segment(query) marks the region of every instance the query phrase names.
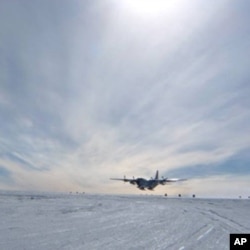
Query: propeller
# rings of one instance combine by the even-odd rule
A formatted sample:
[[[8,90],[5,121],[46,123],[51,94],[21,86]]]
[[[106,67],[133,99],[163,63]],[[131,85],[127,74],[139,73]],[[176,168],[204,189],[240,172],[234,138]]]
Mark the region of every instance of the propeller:
[[[161,178],[162,178],[161,184],[164,185],[166,184],[166,181],[167,177],[166,179],[163,175]]]

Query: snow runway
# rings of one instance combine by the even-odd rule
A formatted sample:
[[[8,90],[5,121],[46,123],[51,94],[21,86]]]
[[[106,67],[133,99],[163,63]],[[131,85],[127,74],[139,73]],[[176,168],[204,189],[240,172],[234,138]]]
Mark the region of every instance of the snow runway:
[[[157,196],[149,196],[143,195],[139,196],[83,195],[37,194],[6,192],[0,192],[1,207],[0,214],[0,249],[12,250],[49,249],[100,249],[104,250],[117,249],[132,249],[136,250],[143,249],[171,249],[175,250],[194,249],[229,249],[229,233],[250,233],[250,200],[208,199],[169,198]]]

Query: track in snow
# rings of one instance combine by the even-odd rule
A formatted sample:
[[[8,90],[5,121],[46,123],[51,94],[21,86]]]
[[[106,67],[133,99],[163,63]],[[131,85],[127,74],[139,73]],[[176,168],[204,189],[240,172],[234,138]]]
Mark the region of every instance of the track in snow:
[[[193,249],[229,249],[229,233],[250,233],[250,200],[235,200],[170,198],[155,196],[121,196],[99,195],[69,195],[47,194],[2,193],[0,195],[1,208],[0,213],[0,249],[37,249],[99,249],[106,250],[115,249],[148,249]]]

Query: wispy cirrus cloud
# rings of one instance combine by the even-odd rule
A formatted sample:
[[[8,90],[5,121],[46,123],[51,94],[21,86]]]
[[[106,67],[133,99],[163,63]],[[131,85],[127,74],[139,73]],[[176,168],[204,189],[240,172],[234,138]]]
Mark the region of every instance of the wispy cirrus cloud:
[[[182,5],[170,1],[158,14],[147,15],[130,8],[125,1],[119,4],[114,1],[88,1],[84,4],[78,1],[45,1],[41,2],[29,1],[24,4],[16,2],[1,1],[0,73],[1,77],[0,92],[0,112],[1,118],[0,137],[0,163],[13,174],[10,188],[28,188],[65,190],[71,188],[105,192],[118,185],[107,182],[110,175],[152,175],[155,169],[159,169],[163,174],[176,174],[192,176],[208,177],[214,174],[219,175],[235,174],[238,164],[247,164],[248,160],[243,151],[249,149],[250,139],[248,135],[250,126],[248,70],[249,60],[249,35],[247,3],[230,1],[221,1],[211,4],[198,1],[191,2],[183,1]],[[243,166],[241,175],[250,174]]]

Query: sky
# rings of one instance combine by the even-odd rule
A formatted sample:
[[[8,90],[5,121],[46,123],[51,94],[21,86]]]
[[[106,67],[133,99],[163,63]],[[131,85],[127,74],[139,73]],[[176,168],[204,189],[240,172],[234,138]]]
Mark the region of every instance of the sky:
[[[82,0],[32,0],[16,1],[1,0],[0,6],[0,189],[13,190],[75,191],[94,193],[142,193],[132,185],[111,181],[110,177],[152,177],[158,169],[161,176],[173,178],[189,178],[185,183],[157,187],[153,194],[180,193],[216,196],[250,196],[250,77],[249,73],[250,57],[250,2],[246,0],[218,0],[214,1],[196,0]]]

